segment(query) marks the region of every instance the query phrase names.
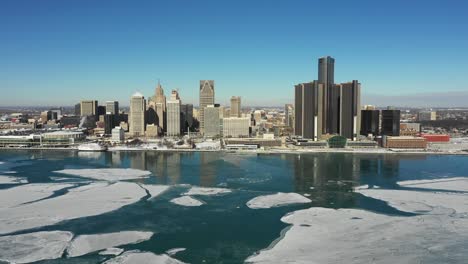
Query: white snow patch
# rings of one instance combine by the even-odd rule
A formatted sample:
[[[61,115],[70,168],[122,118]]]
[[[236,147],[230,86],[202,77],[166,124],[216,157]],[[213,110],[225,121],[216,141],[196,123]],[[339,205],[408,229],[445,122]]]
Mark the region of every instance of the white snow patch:
[[[172,248],[174,249],[170,249],[165,252],[170,256],[172,256],[178,253],[179,252],[181,252],[186,250],[186,248]]]
[[[169,201],[172,203],[183,206],[188,206],[192,207],[196,206],[200,206],[204,204],[202,201],[195,199],[189,196],[184,196],[176,198],[175,198]]]
[[[258,254],[250,257],[245,261],[249,263],[349,263],[353,264],[365,263],[464,263],[468,255],[466,248],[466,241],[468,241],[468,219],[451,217],[447,215],[425,215],[410,217],[395,217],[354,209],[344,209],[310,208],[303,210],[296,211],[283,217],[281,221],[293,225],[284,234],[283,238]]]
[[[265,195],[256,197],[247,202],[247,206],[252,209],[260,209],[276,207],[289,205],[291,204],[310,203],[311,200],[297,193],[275,193],[277,194]]]
[[[30,184],[18,186],[12,188],[0,190],[0,211],[5,208],[18,206],[22,204],[38,200],[43,199],[52,195],[56,191],[66,188],[73,187],[73,184],[51,183],[45,183],[43,184]],[[4,218],[0,214],[0,218]]]
[[[99,252],[99,255],[111,255],[116,256],[121,254],[124,250],[120,248],[116,248],[112,247],[113,248],[108,248],[103,251]]]
[[[145,189],[149,192],[151,196],[149,199],[152,199],[160,195],[166,191],[170,188],[170,186],[164,185],[157,185],[141,184],[140,186]]]
[[[126,168],[128,169],[116,168],[105,168],[103,169],[67,169],[54,172],[59,173],[73,175],[81,177],[114,182],[115,181],[128,180],[146,178],[152,173],[149,171],[145,171],[136,169]]]
[[[191,187],[188,192],[181,194],[184,195],[188,195],[186,196],[195,195],[217,195],[230,193],[233,192],[229,189],[223,188],[214,188],[202,187],[198,187],[194,186],[196,187]]]
[[[54,224],[66,220],[97,215],[112,211],[136,202],[146,195],[146,192],[138,185],[134,183],[122,182],[111,184],[104,182],[97,182],[76,188],[70,189],[68,193],[64,195],[27,204],[20,205],[12,208],[0,208],[0,234],[4,234],[12,232]],[[6,199],[0,199],[3,204]]]
[[[27,179],[23,178],[16,177],[10,176],[8,176],[0,175],[0,184],[23,184],[28,183]]]
[[[38,232],[26,234],[7,236],[0,237],[0,260],[2,260],[14,263],[28,263],[43,260],[60,258],[62,255],[69,242],[73,236],[72,232],[60,231],[51,231],[47,232]]]
[[[183,264],[185,263],[177,260],[165,254],[159,255],[149,252],[132,251],[128,251],[123,254],[122,255],[104,262],[104,264],[146,264],[150,263],[161,264]]]
[[[430,189],[438,189],[442,190],[455,191],[468,192],[468,178],[464,177],[456,177],[454,178],[437,179],[431,180],[419,180],[401,181],[397,183],[401,186],[408,187]]]
[[[75,257],[84,255],[93,252],[108,248],[113,247],[129,244],[134,244],[142,242],[148,240],[153,236],[153,232],[127,231],[120,232],[103,234],[83,235],[78,236],[73,240],[67,249],[68,257]]]

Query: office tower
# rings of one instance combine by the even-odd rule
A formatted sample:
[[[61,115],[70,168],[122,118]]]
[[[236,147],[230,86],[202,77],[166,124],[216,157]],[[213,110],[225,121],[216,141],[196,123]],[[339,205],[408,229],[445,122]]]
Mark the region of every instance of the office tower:
[[[379,134],[380,113],[380,111],[378,110],[361,110],[361,130],[360,134],[366,136],[370,134],[374,136],[378,136]]]
[[[98,101],[94,100],[82,100],[80,104],[81,114],[79,115],[84,116],[95,116],[97,115],[98,107]]]
[[[76,116],[80,116],[81,114],[81,105],[79,102],[77,105],[76,103],[74,109],[74,113]]]
[[[250,126],[250,118],[248,117],[243,118],[237,117],[231,117],[229,118],[223,118],[222,121],[223,137],[247,137],[249,136]]]
[[[312,139],[316,141],[320,139],[322,134],[323,112],[322,106],[324,93],[324,84],[314,81],[312,82],[299,84],[295,86],[295,127],[294,125],[295,135],[308,139]]]
[[[55,120],[60,120],[62,116],[63,111],[62,108],[54,108],[56,109],[52,109],[49,111],[53,113],[52,116],[54,116],[50,119]]]
[[[215,104],[217,105],[208,105],[208,106],[204,108],[205,121],[204,136],[209,137],[211,137],[220,136],[221,132],[220,114],[219,105],[220,104]]]
[[[102,116],[106,114],[106,107],[104,106],[98,106],[97,114],[98,116]]]
[[[324,84],[326,84],[328,88],[334,84],[334,67],[335,59],[329,56],[319,58],[318,65],[318,82]]]
[[[436,120],[436,112],[434,111],[422,111],[418,113],[418,121],[432,121]]]
[[[393,136],[399,136],[400,134],[400,110],[382,110],[382,120],[381,131],[382,135]]]
[[[262,119],[263,115],[263,114],[261,110],[255,110],[253,114],[253,117],[255,121],[256,125],[258,125],[263,118]]]
[[[209,105],[213,105],[214,103],[215,92],[214,89],[214,80],[201,80],[200,82],[199,99],[199,113],[200,131],[203,135],[205,126],[204,109]]]
[[[351,82],[338,84],[340,91],[339,119],[339,133],[340,135],[352,140],[356,140],[358,135],[359,135],[361,126],[360,123],[361,114],[360,109],[361,109],[360,102],[360,84],[356,79]]]
[[[155,92],[154,100],[155,108],[156,113],[158,122],[156,123],[163,129],[161,130],[166,131],[167,127],[166,126],[166,118],[167,120],[166,113],[167,109],[166,108],[166,98],[164,94],[164,91],[162,87],[158,81],[158,83]]]
[[[230,110],[230,117],[241,117],[241,97],[237,96],[232,96],[230,100],[231,107]]]
[[[285,118],[284,122],[285,126],[292,127],[294,126],[293,122],[294,114],[294,106],[291,104],[285,104]]]
[[[110,113],[114,115],[118,115],[119,113],[119,105],[118,101],[106,101],[106,106],[105,104],[106,112],[106,113]]]
[[[143,95],[137,92],[131,98],[130,105],[129,122],[129,126],[130,134],[135,137],[144,136],[146,123],[145,121],[146,101]]]
[[[181,107],[181,117],[182,131],[186,132],[189,126],[190,128],[193,124],[193,105],[191,104],[182,104]]]
[[[117,142],[122,143],[124,141],[125,137],[125,133],[124,129],[119,126],[112,129],[111,134],[112,134],[111,139],[112,142]]]
[[[181,103],[178,92],[176,90],[172,90],[171,96],[169,100],[167,102],[167,135],[170,136],[179,136],[181,131]]]
[[[112,131],[112,130],[117,124],[116,120],[115,115],[110,112],[109,112],[104,115],[104,122],[105,134],[107,135],[111,135]]]

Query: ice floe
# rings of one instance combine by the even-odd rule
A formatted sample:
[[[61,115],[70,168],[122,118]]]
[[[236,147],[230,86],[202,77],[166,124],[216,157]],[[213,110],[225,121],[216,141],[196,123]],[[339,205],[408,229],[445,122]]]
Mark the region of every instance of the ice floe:
[[[148,191],[148,193],[152,196],[148,199],[152,199],[168,190],[170,187],[171,186],[163,185],[157,185],[141,184],[140,186],[146,190]]]
[[[121,254],[124,250],[125,249],[117,248],[111,247],[113,248],[108,248],[100,252],[99,251],[99,255],[111,255],[116,256]]]
[[[165,252],[170,256],[172,256],[178,253],[179,252],[181,252],[186,250],[186,248],[172,248],[174,249],[170,249]]]
[[[123,231],[119,232],[102,234],[82,235],[77,237],[72,241],[67,249],[68,257],[72,257],[81,256],[93,252],[113,247],[129,244],[134,244],[142,242],[148,240],[153,236],[153,232],[127,231]]]
[[[57,173],[66,174],[98,180],[111,181],[111,182],[116,181],[138,179],[142,178],[146,178],[152,173],[149,171],[145,171],[136,169],[126,168],[127,169],[119,168],[103,168],[99,169],[67,169],[58,171],[54,171]]]
[[[27,179],[18,177],[8,176],[0,175],[0,184],[21,184],[28,183]]]
[[[159,255],[149,252],[132,251],[128,251],[117,257],[104,262],[104,264],[146,264],[150,263],[171,264],[183,264],[185,263],[177,260],[165,254]]]
[[[43,260],[60,258],[62,255],[69,242],[73,236],[72,232],[60,231],[50,231],[46,232],[38,232],[26,234],[7,236],[0,237],[0,260],[7,261],[13,263],[28,263]]]
[[[42,184],[29,184],[18,186],[12,188],[0,190],[0,211],[4,208],[13,207],[26,203],[46,198],[54,194],[55,190],[56,191],[75,186],[73,184],[51,183],[46,183]],[[0,213],[0,218],[3,218],[2,213]]]
[[[182,197],[175,198],[169,201],[172,203],[183,206],[190,206],[188,207],[200,206],[204,204],[202,201],[196,199],[189,196],[180,196]]]
[[[97,215],[112,211],[136,202],[148,194],[138,184],[127,182],[119,182],[111,184],[104,182],[96,182],[87,185],[71,189],[66,194],[48,199],[41,200],[33,203],[25,204],[10,208],[0,208],[0,234],[4,234],[27,229],[40,227],[57,223],[66,220]],[[0,202],[4,205],[18,204],[19,196],[12,204],[8,195],[1,196],[10,189],[0,191]],[[27,199],[22,199],[27,201],[31,200],[31,195],[27,194]],[[49,184],[44,186],[46,188],[54,185]],[[40,193],[40,198],[45,196]],[[19,186],[12,189],[23,187]],[[23,195],[28,192],[22,192]],[[61,186],[66,186],[62,183]]]
[[[188,195],[186,196],[195,195],[207,195],[205,196],[212,195],[217,195],[230,193],[233,192],[229,189],[223,188],[217,188],[201,187],[193,186],[195,187],[191,187],[188,192],[181,194],[184,195]]]
[[[398,185],[406,187],[418,188],[429,189],[437,189],[442,190],[455,191],[468,192],[468,178],[464,177],[457,177],[453,178],[449,178],[429,180],[421,180],[399,181]]]
[[[371,263],[464,263],[468,255],[466,248],[468,237],[468,218],[457,218],[446,215],[424,215],[409,217],[402,217],[383,215],[356,209],[344,209],[311,208],[303,210],[296,211],[283,217],[281,221],[293,225],[283,233],[283,237],[270,247],[247,259],[246,263]]]
[[[311,202],[311,200],[297,193],[275,193],[277,194],[265,195],[256,197],[247,202],[247,206],[252,209],[260,209],[276,207],[288,205],[292,204],[309,203]]]

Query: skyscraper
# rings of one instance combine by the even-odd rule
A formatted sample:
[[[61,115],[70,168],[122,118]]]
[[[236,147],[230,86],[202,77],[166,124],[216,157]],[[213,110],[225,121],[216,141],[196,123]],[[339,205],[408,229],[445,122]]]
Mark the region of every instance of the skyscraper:
[[[215,104],[217,105],[208,105],[208,106],[204,108],[205,119],[205,123],[204,136],[209,137],[221,136],[221,128],[220,113],[219,104]]]
[[[106,105],[105,106],[106,110],[106,114],[109,113],[113,114],[114,115],[118,115],[119,113],[119,105],[118,101],[106,101]]]
[[[360,127],[361,129],[360,121],[361,115],[360,108],[361,110],[360,101],[360,93],[361,85],[356,79],[351,82],[338,84],[340,91],[339,119],[339,134],[349,139],[356,140],[358,135],[360,134]]]
[[[324,84],[319,83],[316,81],[308,83],[302,83],[295,86],[295,127],[294,125],[295,135],[308,139],[312,139],[316,142],[322,135],[323,116],[322,107],[324,91]]]
[[[167,120],[166,113],[167,109],[166,108],[166,98],[164,94],[164,91],[162,87],[158,81],[158,83],[155,92],[154,100],[155,108],[156,113],[158,122],[156,123],[163,129],[161,130],[166,131],[167,127],[166,126],[166,118]]]
[[[363,135],[367,136],[371,133],[374,137],[375,136],[379,135],[380,111],[378,110],[369,110],[365,109],[367,110],[361,110],[361,135]]]
[[[200,127],[200,131],[203,135],[204,131],[204,127],[205,125],[204,118],[204,108],[209,105],[213,105],[214,103],[215,92],[214,87],[214,80],[201,80],[200,82],[199,99],[199,115]]]
[[[334,67],[335,59],[329,56],[319,58],[318,65],[318,82],[321,83],[326,84],[328,87],[334,84]]]
[[[386,110],[382,110],[382,126],[381,131],[382,135],[393,136],[399,136],[400,134],[400,110],[395,110],[390,109]]]
[[[181,101],[178,94],[177,90],[172,90],[170,100],[167,101],[167,135],[170,136],[179,136],[181,131]]]
[[[230,117],[241,117],[241,97],[237,96],[232,96],[230,100],[231,107],[230,110]]]
[[[142,94],[137,92],[131,98],[130,105],[129,122],[129,126],[130,134],[136,137],[140,136],[144,136],[146,123],[145,121],[146,101]]]
[[[294,127],[293,121],[294,119],[294,106],[291,104],[285,104],[285,117],[284,124],[289,127]]]
[[[94,100],[84,100],[80,102],[81,116],[95,116],[97,115],[98,107],[98,101]]]

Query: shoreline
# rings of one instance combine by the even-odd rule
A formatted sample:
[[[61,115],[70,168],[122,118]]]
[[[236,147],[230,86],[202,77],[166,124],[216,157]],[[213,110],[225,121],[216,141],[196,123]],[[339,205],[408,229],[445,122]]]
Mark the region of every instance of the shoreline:
[[[103,152],[141,152],[145,151],[152,152],[178,152],[182,153],[187,152],[217,152],[230,153],[253,154],[294,154],[298,155],[303,154],[330,153],[339,153],[362,154],[408,154],[431,155],[468,155],[468,151],[446,152],[442,151],[442,152],[426,150],[392,150],[380,148],[376,149],[372,148],[361,148],[357,149],[272,149],[260,150],[262,149],[254,150],[229,150],[221,149],[217,150],[187,149],[110,149],[106,151],[100,151]],[[0,148],[0,152],[12,150],[17,151],[17,150],[32,151],[68,151],[86,153],[101,153],[98,151],[80,151],[76,148],[16,148],[13,147],[9,148]]]

